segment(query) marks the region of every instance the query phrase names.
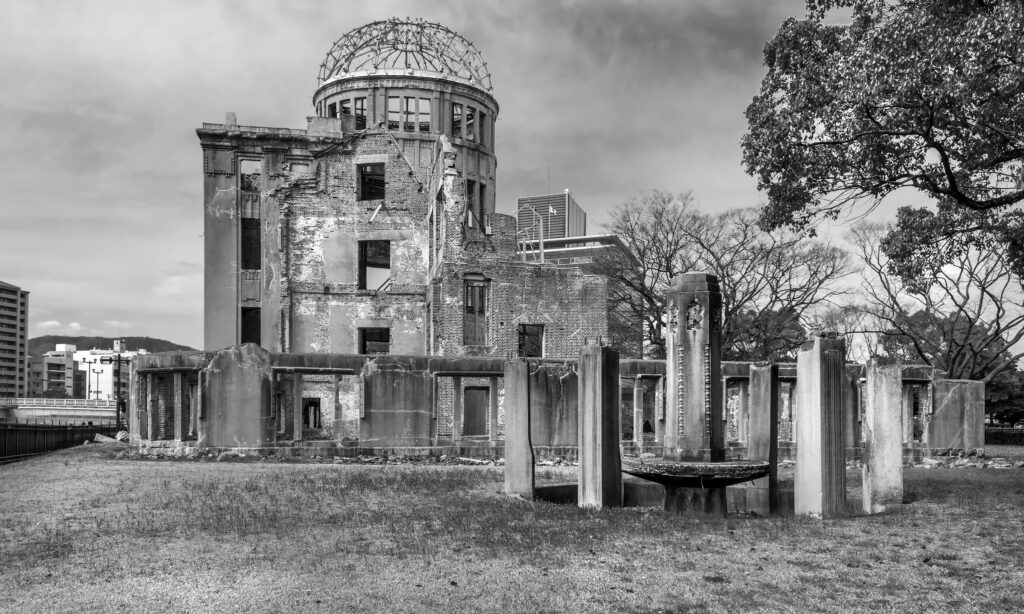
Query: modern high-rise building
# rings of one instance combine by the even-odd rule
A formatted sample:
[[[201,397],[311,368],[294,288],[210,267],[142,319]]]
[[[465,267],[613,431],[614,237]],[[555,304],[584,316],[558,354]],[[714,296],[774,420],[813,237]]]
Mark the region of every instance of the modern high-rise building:
[[[28,371],[27,366],[28,304],[29,292],[11,284],[0,281],[0,398],[22,397],[26,396]]]
[[[48,351],[40,356],[29,357],[29,375],[28,396],[38,397],[45,396],[54,396],[70,398],[87,398],[87,372],[80,369],[74,355],[77,350],[76,345],[66,344],[56,344],[54,350]]]
[[[517,221],[521,240],[534,241],[540,237],[542,227],[544,239],[571,237],[586,235],[586,214],[575,201],[568,188],[563,193],[517,198]]]

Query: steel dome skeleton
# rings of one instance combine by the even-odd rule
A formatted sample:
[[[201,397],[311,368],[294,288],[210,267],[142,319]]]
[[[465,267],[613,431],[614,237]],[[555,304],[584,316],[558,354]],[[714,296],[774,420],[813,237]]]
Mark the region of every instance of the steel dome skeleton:
[[[468,82],[489,92],[493,90],[490,73],[480,53],[472,43],[457,33],[439,24],[421,20],[395,19],[376,21],[350,31],[336,41],[320,66],[319,81],[320,85],[344,76],[381,70],[410,70],[427,72]]]

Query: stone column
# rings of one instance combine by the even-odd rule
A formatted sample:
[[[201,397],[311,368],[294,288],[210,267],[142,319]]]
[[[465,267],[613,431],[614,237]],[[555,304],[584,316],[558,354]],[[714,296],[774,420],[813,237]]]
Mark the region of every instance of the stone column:
[[[462,377],[452,377],[453,389],[453,415],[452,438],[453,443],[461,441],[462,427],[464,416],[464,401],[462,383]]]
[[[721,297],[716,276],[702,273],[686,273],[673,279],[667,298],[668,322],[666,354],[667,390],[668,400],[666,412],[665,457],[676,460],[711,461],[724,461],[724,442],[720,363],[720,339]]]
[[[293,373],[292,378],[292,392],[293,428],[293,440],[297,442],[303,440],[303,409],[302,405],[303,391],[303,375],[300,373]]]
[[[618,352],[608,347],[589,345],[581,349],[579,365],[580,402],[578,451],[579,461],[578,506],[591,508],[617,507],[622,505],[622,488],[620,452],[619,379]]]
[[[664,446],[665,428],[665,376],[657,377],[655,392],[654,424],[655,434],[655,446]]]
[[[634,452],[638,455],[643,453],[643,426],[644,418],[643,395],[644,391],[643,386],[643,380],[641,376],[637,376],[634,380],[633,397],[633,432]]]
[[[145,427],[146,431],[145,439],[150,440],[154,439],[154,426],[156,410],[155,405],[156,393],[154,388],[156,377],[150,372],[145,375],[147,381],[146,390],[147,399],[146,400],[147,418]]]
[[[859,395],[860,380],[864,368],[859,365],[846,365],[846,384],[844,388],[844,444],[848,451],[860,446],[861,434]]]
[[[840,338],[819,336],[805,343],[799,352],[797,363],[797,403],[799,414],[796,424],[797,460],[794,483],[795,514],[824,518],[840,516],[845,510],[845,449],[843,435],[843,401],[845,342]]]
[[[498,434],[498,412],[499,408],[498,399],[498,377],[490,377],[489,382],[490,389],[489,390],[489,440],[494,443],[499,439]]]
[[[899,391],[902,399],[901,406],[902,430],[902,440],[906,446],[912,447],[913,437],[913,405],[914,397],[912,384],[902,384],[901,378],[901,387]]]
[[[748,392],[750,387],[749,380],[742,380],[738,380],[737,408],[736,415],[738,440],[745,443],[749,442],[749,405]]]
[[[184,422],[186,414],[183,408],[183,388],[182,373],[176,371],[173,375],[173,395],[174,393],[173,408],[174,440],[181,442],[187,433],[184,429]]]
[[[872,358],[866,366],[866,402],[863,429],[865,437],[862,468],[863,484],[862,504],[864,512],[870,514],[885,511],[887,505],[901,504],[903,495],[902,456],[903,426],[901,422],[901,396],[902,378],[900,365],[880,365]]]
[[[747,494],[747,510],[765,516],[776,513],[778,506],[778,475],[777,471],[778,453],[779,383],[777,364],[751,364],[750,371],[749,428],[747,434],[747,458],[754,460],[768,460],[770,469],[769,475],[749,482]]]
[[[507,361],[504,366],[505,395],[504,399],[505,411],[504,490],[506,494],[519,496],[525,499],[532,500],[534,492],[534,456],[530,436],[529,377],[528,364],[524,361]]]

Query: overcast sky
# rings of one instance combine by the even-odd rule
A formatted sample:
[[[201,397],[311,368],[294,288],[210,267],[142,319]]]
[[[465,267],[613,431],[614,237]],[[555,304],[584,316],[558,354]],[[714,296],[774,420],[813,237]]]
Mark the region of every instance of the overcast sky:
[[[517,195],[546,194],[549,169],[551,192],[569,188],[589,216],[588,231],[599,233],[610,209],[643,189],[692,190],[702,208],[713,211],[759,204],[753,180],[742,171],[739,141],[746,128],[743,113],[762,78],[761,48],[786,16],[803,16],[803,0],[734,0],[615,2],[580,1],[348,2],[137,2],[7,0],[0,26],[0,204],[0,279],[30,290],[30,336],[52,333],[155,336],[199,348],[202,343],[202,157],[195,129],[203,122],[223,122],[225,111],[235,111],[240,124],[305,128],[320,62],[335,40],[354,27],[389,17],[420,17],[443,24],[473,41],[488,63],[500,109],[496,126],[498,211],[512,214]]]

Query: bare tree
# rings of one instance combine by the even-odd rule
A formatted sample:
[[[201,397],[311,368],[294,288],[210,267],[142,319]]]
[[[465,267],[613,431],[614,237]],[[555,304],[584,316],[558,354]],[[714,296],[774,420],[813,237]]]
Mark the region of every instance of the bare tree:
[[[620,236],[640,264],[639,268],[624,259],[607,258],[600,263],[607,274],[618,282],[621,292],[612,297],[626,306],[637,322],[643,322],[645,343],[664,347],[663,316],[667,291],[672,277],[692,270],[718,275],[723,300],[722,345],[726,357],[744,360],[775,359],[787,356],[804,340],[803,317],[810,306],[833,297],[838,291],[835,282],[849,272],[847,255],[842,250],[819,241],[784,232],[766,233],[758,227],[756,209],[736,210],[717,215],[702,214],[694,209],[692,195],[656,191],[640,194],[616,209],[606,229]]]
[[[1024,337],[1024,311],[1021,281],[1013,272],[1004,246],[997,243],[984,250],[973,248],[960,250],[949,264],[935,269],[932,278],[906,281],[890,271],[890,263],[881,246],[882,237],[891,230],[888,225],[866,224],[853,229],[851,239],[864,263],[862,295],[868,302],[864,310],[885,326],[874,332],[891,339],[898,338],[904,346],[889,344],[904,354],[898,358],[921,361],[945,371],[950,378],[990,381],[1005,370],[1014,368],[1018,359],[1024,355],[1020,342]]]

